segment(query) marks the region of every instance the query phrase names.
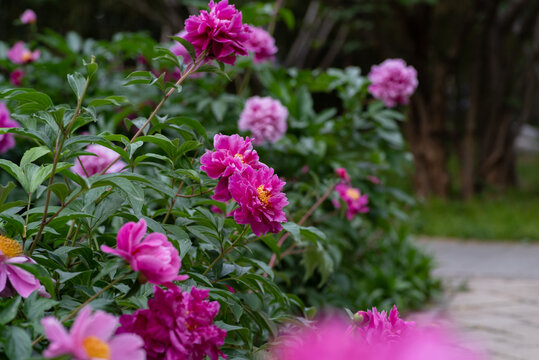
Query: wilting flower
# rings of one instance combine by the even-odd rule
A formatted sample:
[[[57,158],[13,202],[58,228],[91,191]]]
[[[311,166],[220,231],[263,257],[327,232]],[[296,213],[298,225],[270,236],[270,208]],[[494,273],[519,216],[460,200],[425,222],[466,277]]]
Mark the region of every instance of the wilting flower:
[[[261,97],[255,96],[250,98],[246,101],[245,106],[240,116],[238,124],[239,129],[243,131],[251,131],[255,144],[262,144],[266,141],[274,143],[283,137],[287,130],[287,124],[288,110],[277,100],[267,97]]]
[[[143,337],[148,360],[172,359],[177,360],[200,360],[209,355],[211,360],[216,360],[223,355],[219,349],[224,343],[226,332],[212,323],[219,310],[219,302],[207,300],[209,294],[209,290],[200,290],[194,287],[188,292],[182,292],[177,286],[166,290],[155,286],[153,299],[148,300],[148,309],[140,309],[131,315],[122,315],[120,319],[121,327],[117,330],[117,334],[128,333],[133,333]]]
[[[350,178],[348,174],[346,169],[344,168],[336,168],[335,171],[336,175],[345,181],[345,182],[350,183]]]
[[[4,102],[0,102],[0,128],[10,128],[19,127],[18,123],[11,118],[10,113]],[[7,133],[5,134],[0,134],[0,153],[4,153],[15,146],[15,140],[13,134]]]
[[[40,51],[36,50],[33,52],[25,47],[24,42],[20,41],[14,44],[12,48],[7,51],[7,55],[10,61],[16,64],[23,64],[27,63],[32,62],[38,59],[40,55]]]
[[[37,290],[41,296],[50,297],[35,276],[15,264],[31,263],[35,263],[31,258],[24,256],[22,246],[16,241],[7,237],[0,235],[0,296],[5,297],[9,297],[13,295],[13,290],[26,299],[33,291]]]
[[[372,66],[371,71],[368,76],[371,83],[368,88],[369,92],[376,98],[381,100],[389,107],[393,107],[398,104],[405,105],[409,103],[409,98],[414,92],[418,84],[417,73],[414,67],[405,65],[407,64],[401,59],[388,59],[378,65]]]
[[[347,207],[346,215],[348,220],[351,220],[355,214],[360,213],[366,213],[370,210],[367,206],[368,202],[368,195],[361,195],[360,190],[344,183],[339,183],[335,188],[341,198],[345,203]],[[340,208],[340,202],[336,200],[332,202],[336,208]]]
[[[120,156],[115,151],[104,146],[96,144],[91,144],[84,150],[89,153],[93,153],[96,155],[83,155],[78,157],[74,165],[71,169],[71,171],[81,176],[86,177],[101,173],[107,166],[116,160]],[[117,160],[111,167],[107,169],[106,174],[121,172],[123,168],[127,165],[124,161]]]
[[[265,30],[261,28],[257,27],[251,26],[251,34],[249,39],[247,42],[247,49],[254,54],[254,63],[260,63],[266,61],[274,61],[274,56],[278,49],[275,45],[275,39]]]
[[[181,260],[177,250],[163,233],[152,233],[145,236],[147,231],[147,226],[144,219],[140,219],[138,223],[130,222],[123,225],[120,229],[117,235],[117,248],[113,249],[105,245],[101,245],[101,251],[119,256],[126,260],[134,271],[140,272],[146,279],[149,283],[168,285],[175,280],[184,280],[189,277],[185,275],[178,275],[181,265]]]
[[[64,355],[71,355],[76,360],[145,360],[146,356],[143,347],[144,343],[138,335],[125,333],[127,334],[113,335],[119,322],[114,316],[99,310],[92,314],[92,310],[88,305],[79,312],[69,332],[65,329],[60,321],[54,317],[46,317],[41,320],[46,336],[50,342],[49,347],[42,353],[45,358],[54,358]]]
[[[10,83],[16,86],[21,86],[22,84],[22,79],[23,79],[25,74],[23,70],[19,68],[18,68],[11,72],[10,77]]]
[[[362,311],[358,311],[354,316],[355,323],[354,327],[362,336],[368,343],[382,342],[386,343],[399,340],[408,330],[415,327],[415,322],[405,321],[399,317],[399,313],[397,308],[395,305],[387,315],[385,311],[378,312],[375,306],[372,310]]]
[[[255,171],[252,167],[247,167],[241,172],[237,172],[229,178],[229,189],[233,199],[240,205],[234,212],[234,219],[239,224],[249,224],[256,235],[259,236],[268,232],[277,233],[282,229],[281,223],[288,221],[283,209],[288,203],[286,196],[282,191],[285,182],[281,181],[272,168],[261,168]]]
[[[33,10],[29,9],[27,9],[21,14],[20,19],[23,24],[27,24],[34,23],[37,21],[37,17],[35,12]]]
[[[212,198],[216,200],[224,202],[230,200],[231,197],[228,189],[229,177],[236,172],[240,171],[247,166],[257,169],[265,166],[259,160],[259,156],[252,146],[252,140],[248,137],[244,138],[236,134],[230,136],[219,134],[214,135],[214,151],[207,150],[205,154],[201,157],[201,170],[206,172],[210,178],[215,179],[220,178]]]
[[[244,56],[248,54],[246,48],[246,43],[250,36],[250,29],[248,25],[242,23],[242,14],[236,9],[234,5],[229,5],[227,0],[222,0],[216,4],[211,0],[209,4],[210,12],[205,11],[201,11],[198,16],[192,15],[185,21],[185,29],[187,33],[184,38],[193,44],[197,56],[207,49],[207,58],[214,59],[229,64],[234,64],[237,55]]]

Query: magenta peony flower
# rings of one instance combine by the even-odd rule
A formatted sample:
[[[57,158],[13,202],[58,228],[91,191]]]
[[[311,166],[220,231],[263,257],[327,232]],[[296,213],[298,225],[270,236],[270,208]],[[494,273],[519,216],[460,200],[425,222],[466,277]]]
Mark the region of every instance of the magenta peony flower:
[[[251,34],[249,39],[246,45],[248,50],[254,54],[254,63],[259,63],[267,61],[274,61],[274,56],[278,49],[275,45],[275,39],[265,30],[259,27],[251,26]]]
[[[345,182],[350,183],[350,178],[348,174],[346,169],[344,168],[337,168],[335,171],[336,175],[345,181]]]
[[[87,147],[84,151],[96,154],[96,156],[90,155],[85,155],[79,156],[71,170],[73,172],[83,177],[89,177],[100,173],[111,163],[118,158],[119,155],[113,150],[101,145],[93,144]],[[121,172],[127,164],[125,162],[118,160],[105,172],[107,174]]]
[[[250,98],[246,101],[245,106],[240,116],[238,124],[239,129],[243,131],[251,131],[254,138],[254,143],[258,145],[262,144],[266,141],[274,143],[283,137],[287,130],[287,124],[288,110],[280,102],[269,97],[261,97],[255,96]]]
[[[134,334],[122,334],[114,336],[118,321],[114,316],[99,310],[92,314],[92,309],[86,305],[78,314],[68,334],[59,320],[54,317],[46,317],[41,320],[46,336],[50,342],[49,347],[42,353],[45,358],[54,358],[64,355],[71,355],[74,360],[99,360],[103,359],[112,360],[145,360],[145,353],[142,348],[144,344],[141,338]]]
[[[0,128],[10,128],[19,127],[18,123],[13,120],[10,115],[11,115],[5,103],[0,102]],[[15,140],[13,134],[8,133],[4,134],[0,134],[0,153],[4,153],[6,152],[15,146]]]
[[[33,10],[29,9],[27,9],[21,14],[20,19],[23,24],[27,24],[34,23],[37,21],[37,17],[35,12]]]
[[[185,275],[178,275],[181,265],[181,260],[177,250],[163,233],[151,233],[145,237],[147,230],[147,226],[144,219],[140,219],[138,223],[128,222],[121,227],[117,235],[117,249],[111,248],[105,245],[101,245],[101,251],[119,256],[126,260],[134,271],[140,272],[146,279],[150,283],[168,285],[175,280],[184,280],[189,277]]]
[[[368,88],[369,91],[374,97],[383,101],[387,107],[393,107],[398,104],[405,105],[409,103],[409,98],[414,92],[418,84],[417,73],[414,67],[405,65],[407,64],[401,59],[388,59],[378,65],[372,66],[371,71],[368,76],[371,83]]]
[[[214,152],[207,150],[205,154],[201,157],[201,170],[205,171],[211,179],[215,179],[220,178],[212,198],[219,201],[225,202],[231,199],[230,193],[228,189],[229,177],[236,172],[240,171],[247,166],[257,169],[265,166],[259,160],[258,154],[253,148],[251,142],[253,141],[248,137],[244,138],[236,134],[230,136],[219,134],[214,135]]]
[[[286,195],[281,191],[286,182],[281,181],[272,168],[265,167],[256,170],[251,167],[245,167],[242,172],[237,172],[230,177],[229,182],[229,189],[233,199],[240,205],[234,212],[234,219],[239,224],[250,224],[253,232],[258,236],[266,234],[267,232],[278,233],[282,228],[281,223],[288,221],[283,209],[288,203]]]
[[[212,323],[219,310],[219,303],[215,301],[211,302],[207,299],[210,291],[192,288],[190,293],[181,291],[177,286],[164,290],[156,286],[154,290],[154,299],[148,300],[148,309],[140,309],[131,315],[122,315],[120,319],[121,327],[117,330],[117,334],[128,333],[135,333],[143,338],[148,360],[200,360],[207,356],[213,360],[217,360],[220,355],[224,357],[219,349],[224,343],[226,332]]]
[[[399,318],[399,313],[397,308],[395,305],[388,316],[385,311],[380,312],[374,307],[370,310],[357,312],[354,317],[357,328],[362,337],[369,343],[387,343],[398,340],[410,329],[415,327],[415,322],[408,322]]]
[[[211,0],[209,4],[210,12],[205,11],[201,11],[198,16],[192,15],[185,21],[185,29],[187,33],[184,38],[193,44],[197,57],[206,49],[208,59],[216,59],[221,62],[234,65],[237,55],[243,56],[247,56],[246,43],[249,39],[250,35],[250,29],[248,25],[242,23],[242,16],[241,12],[237,11],[234,5],[229,5],[227,0],[222,0],[216,4]]]
[[[25,74],[23,70],[19,68],[16,68],[10,75],[10,82],[15,86],[21,86],[22,84],[22,79],[23,79]]]
[[[0,235],[0,297],[10,297],[16,292],[26,299],[33,291],[38,290],[39,295],[46,297],[50,297],[38,280],[29,272],[13,264],[32,263],[36,263],[31,258],[24,256],[22,246],[14,240]]]
[[[10,61],[16,64],[23,64],[32,62],[38,59],[40,55],[40,51],[36,50],[33,52],[26,48],[24,42],[20,41],[16,43],[7,51],[7,55]]]
[[[344,183],[339,183],[335,188],[342,200],[346,203],[347,207],[347,211],[346,215],[348,220],[351,220],[355,214],[360,213],[366,213],[370,210],[367,206],[368,202],[368,195],[361,195],[360,190]],[[336,208],[340,208],[340,203],[338,200],[334,200],[333,203]]]

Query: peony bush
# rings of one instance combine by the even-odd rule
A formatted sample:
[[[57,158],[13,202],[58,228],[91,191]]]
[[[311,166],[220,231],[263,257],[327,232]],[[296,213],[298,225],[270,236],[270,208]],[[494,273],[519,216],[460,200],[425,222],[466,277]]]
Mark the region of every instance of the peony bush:
[[[27,9],[20,17],[20,25],[30,27],[29,42],[1,43],[7,51],[0,56],[0,354],[9,359],[159,359],[336,358],[377,352],[377,359],[389,359],[394,352],[431,354],[441,348],[451,357],[453,338],[441,330],[436,333],[400,319],[395,303],[403,310],[420,307],[437,291],[438,281],[430,277],[431,260],[410,244],[407,235],[407,214],[414,200],[397,186],[411,160],[399,130],[405,104],[417,85],[416,74],[400,60],[385,69],[374,67],[367,79],[358,68],[307,71],[283,68],[278,64],[279,52],[267,23],[277,20],[251,10],[249,18],[227,0],[211,1],[206,8],[190,16],[167,44],[159,44],[144,34],[118,33],[111,42],[83,39],[75,34],[38,33],[39,14]],[[374,306],[392,311],[360,311],[348,318],[317,319],[317,310],[329,306],[362,310]],[[320,96],[331,101],[317,103]]]

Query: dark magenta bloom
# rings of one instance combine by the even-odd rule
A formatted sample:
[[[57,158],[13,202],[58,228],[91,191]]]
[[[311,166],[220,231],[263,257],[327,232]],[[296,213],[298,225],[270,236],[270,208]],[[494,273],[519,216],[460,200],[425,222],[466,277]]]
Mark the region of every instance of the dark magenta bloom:
[[[258,236],[266,234],[267,232],[278,233],[282,228],[281,223],[288,221],[283,209],[288,203],[286,196],[282,191],[285,182],[281,181],[272,168],[265,167],[257,170],[247,166],[242,172],[237,172],[229,178],[229,189],[233,199],[239,204],[239,208],[234,211],[234,218],[238,224],[249,224],[253,232]]]
[[[387,343],[399,340],[401,336],[405,334],[410,329],[415,328],[415,322],[409,321],[405,321],[399,317],[399,313],[397,308],[395,305],[388,314],[384,311],[380,312],[374,306],[371,310],[363,311],[359,311],[354,315],[358,331],[367,342],[372,343]]]
[[[250,28],[247,24],[242,24],[242,14],[236,9],[234,5],[229,5],[227,0],[223,0],[217,3],[211,0],[209,4],[210,11],[201,11],[198,16],[192,15],[185,21],[185,26],[186,34],[184,38],[193,44],[197,56],[201,54],[204,50],[207,50],[207,58],[214,59],[229,64],[234,64],[237,55],[244,56],[248,55],[246,44],[250,37]]]
[[[224,343],[226,332],[212,323],[219,310],[219,303],[215,301],[208,301],[209,291],[192,288],[190,292],[182,292],[180,288],[176,287],[164,290],[156,286],[154,290],[154,298],[148,301],[148,309],[139,309],[133,314],[120,316],[121,327],[115,333],[133,333],[139,335],[144,341],[148,360],[201,360],[206,356],[213,360],[225,355],[219,349]]]
[[[249,137],[244,138],[236,134],[230,136],[218,134],[214,136],[214,151],[207,151],[201,158],[201,170],[205,171],[210,178],[215,179],[220,178],[213,197],[214,200],[225,202],[230,200],[231,196],[228,189],[229,177],[236,172],[240,171],[247,166],[257,169],[265,166],[259,160],[257,152],[253,150],[252,141]]]

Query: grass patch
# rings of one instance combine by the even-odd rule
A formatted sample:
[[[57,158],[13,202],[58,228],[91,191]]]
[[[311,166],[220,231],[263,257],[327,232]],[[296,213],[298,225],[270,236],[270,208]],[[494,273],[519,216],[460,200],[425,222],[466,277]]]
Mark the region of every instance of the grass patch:
[[[420,205],[416,223],[416,233],[431,236],[496,240],[539,241],[539,156],[535,156],[522,156],[518,162],[518,171],[521,182],[521,187],[502,193],[491,191],[487,192],[469,201],[431,199]]]

